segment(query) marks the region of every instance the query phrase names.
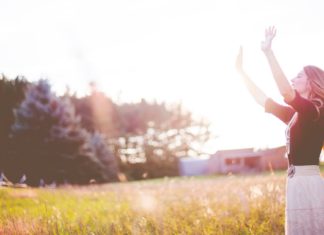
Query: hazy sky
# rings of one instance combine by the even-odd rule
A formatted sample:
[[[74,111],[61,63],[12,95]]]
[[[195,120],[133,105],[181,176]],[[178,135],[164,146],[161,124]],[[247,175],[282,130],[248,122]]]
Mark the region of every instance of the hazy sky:
[[[244,47],[246,70],[260,87],[270,96],[282,103],[283,99],[279,96],[266,61],[260,49],[260,43],[263,38],[265,26],[275,25],[278,31],[273,46],[275,52],[288,78],[292,78],[304,65],[311,64],[324,68],[324,32],[323,3],[319,0],[288,0],[245,0],[201,0],[197,1],[183,0],[134,0],[102,1],[60,0],[53,1],[43,0],[1,0],[0,5],[0,71],[12,78],[18,75],[24,75],[30,80],[49,78],[56,92],[62,92],[67,84],[81,95],[87,92],[87,85],[90,80],[95,80],[101,89],[114,99],[118,97],[122,101],[134,101],[144,98],[172,102],[182,101],[185,106],[199,116],[205,116],[212,122],[214,131],[221,137],[211,146],[211,151],[224,148],[279,146],[285,144],[284,135],[285,125],[262,110],[248,94],[242,82],[234,70],[234,61],[240,45]]]

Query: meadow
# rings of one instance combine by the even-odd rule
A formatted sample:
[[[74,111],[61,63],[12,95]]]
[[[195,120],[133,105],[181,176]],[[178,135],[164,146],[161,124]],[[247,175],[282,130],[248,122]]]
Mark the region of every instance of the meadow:
[[[20,189],[1,187],[0,192],[0,234],[86,234],[90,235],[99,234],[163,234],[167,235],[176,234],[284,234],[285,180],[285,171],[248,175],[233,175],[198,177],[181,177],[131,182],[114,183],[101,185],[79,186],[67,186],[55,188],[30,188]]]

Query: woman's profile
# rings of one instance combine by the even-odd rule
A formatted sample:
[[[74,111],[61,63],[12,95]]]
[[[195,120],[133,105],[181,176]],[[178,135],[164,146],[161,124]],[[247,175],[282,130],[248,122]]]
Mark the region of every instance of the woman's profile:
[[[269,64],[275,81],[281,95],[287,105],[283,105],[279,104],[265,94],[249,77],[243,69],[243,51],[241,47],[236,62],[236,69],[242,77],[246,86],[258,104],[264,107],[265,111],[272,114],[288,125],[286,130],[288,165],[286,185],[285,231],[285,233],[290,235],[307,234],[324,234],[324,179],[320,176],[319,159],[323,145],[324,135],[324,71],[315,66],[305,66],[290,83],[283,72],[272,50],[271,44],[276,34],[275,27],[269,27],[265,32],[265,40],[261,43],[261,48],[264,53]]]

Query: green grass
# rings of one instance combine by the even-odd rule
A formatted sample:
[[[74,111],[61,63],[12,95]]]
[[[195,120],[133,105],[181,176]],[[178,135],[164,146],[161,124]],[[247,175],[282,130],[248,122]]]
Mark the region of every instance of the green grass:
[[[285,179],[285,174],[278,172],[256,175],[249,175],[241,176],[231,175],[227,176],[171,178],[94,186],[78,187],[65,187],[54,189],[24,189],[0,188],[0,234],[113,234],[187,234],[284,234]]]

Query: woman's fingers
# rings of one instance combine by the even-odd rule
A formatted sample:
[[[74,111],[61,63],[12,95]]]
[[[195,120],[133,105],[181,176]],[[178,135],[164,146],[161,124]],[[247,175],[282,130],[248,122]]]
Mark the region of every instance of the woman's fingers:
[[[271,27],[266,28],[265,33],[265,37],[267,37],[274,38],[276,34],[276,30],[275,26],[271,26]]]
[[[272,32],[275,36],[276,33],[276,29],[275,26],[272,26]]]
[[[277,28],[273,27],[273,37],[277,36],[276,35],[276,29]]]
[[[238,54],[236,60],[236,66],[237,70],[241,71],[242,69],[242,62],[243,50],[242,46],[240,46]]]
[[[242,48],[240,45],[239,51],[237,57],[237,61],[239,61],[242,57]]]

